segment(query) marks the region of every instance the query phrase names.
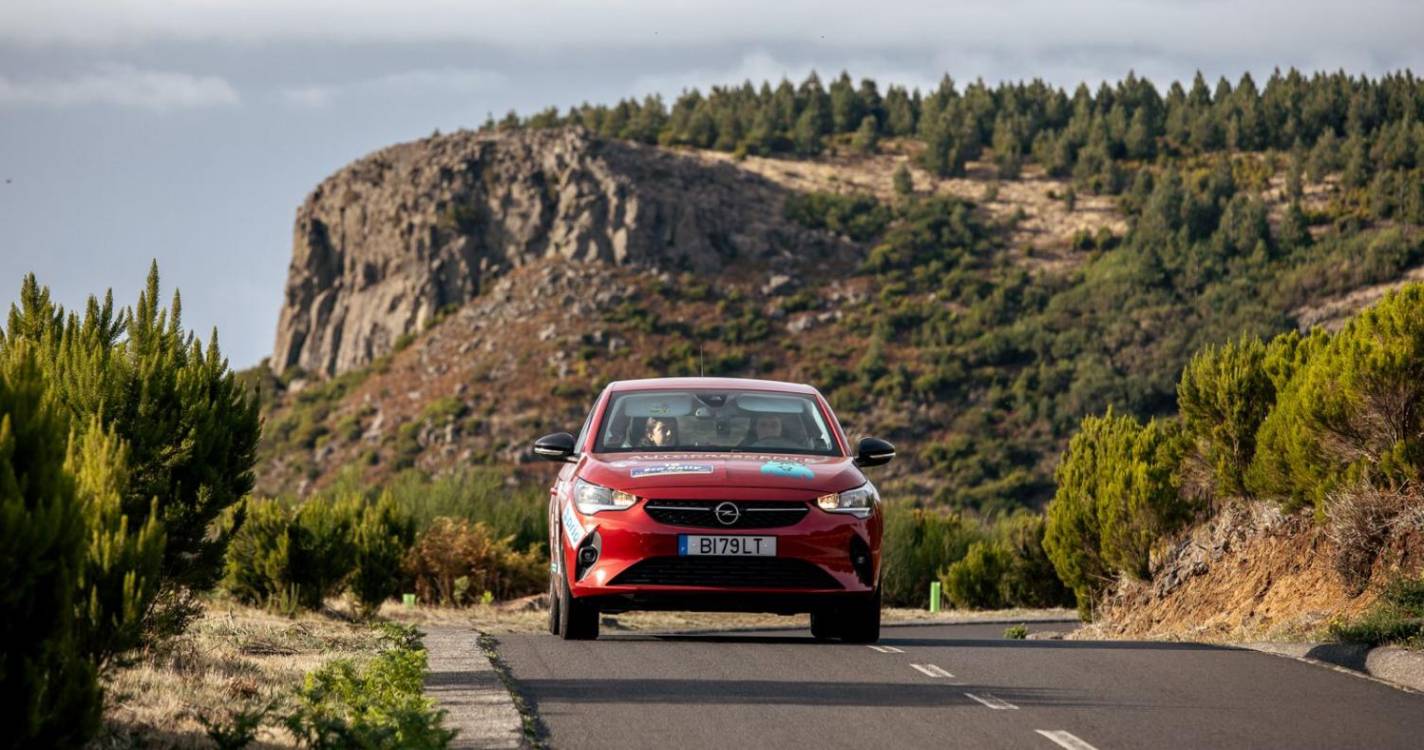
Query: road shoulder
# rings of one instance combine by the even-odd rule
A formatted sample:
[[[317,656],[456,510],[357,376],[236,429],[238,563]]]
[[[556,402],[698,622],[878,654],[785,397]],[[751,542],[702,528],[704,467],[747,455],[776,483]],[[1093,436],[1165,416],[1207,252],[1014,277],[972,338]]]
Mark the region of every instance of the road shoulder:
[[[524,722],[511,695],[494,664],[481,647],[479,631],[467,626],[425,626],[424,644],[427,650],[429,672],[425,684],[425,693],[447,712],[444,725],[459,732],[450,747],[462,750],[472,749],[511,750],[525,746]]]
[[[1243,643],[1225,644],[1313,663],[1368,677],[1404,690],[1424,693],[1424,653],[1394,646],[1385,646],[1373,648],[1357,645],[1333,643],[1310,643],[1247,642]]]

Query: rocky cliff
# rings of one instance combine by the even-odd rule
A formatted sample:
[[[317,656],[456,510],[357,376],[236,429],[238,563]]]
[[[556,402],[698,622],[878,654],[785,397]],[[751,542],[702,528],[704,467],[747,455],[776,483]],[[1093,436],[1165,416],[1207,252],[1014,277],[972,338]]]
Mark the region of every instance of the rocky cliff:
[[[461,132],[386,148],[347,166],[321,183],[297,211],[292,261],[271,364],[278,373],[296,367],[313,374],[332,375],[355,369],[392,350],[400,337],[423,330],[438,314],[475,298],[498,275],[543,258],[614,265],[638,265],[696,272],[718,271],[731,263],[788,261],[837,252],[837,245],[823,233],[808,232],[781,219],[785,188],[744,170],[638,144],[603,140],[576,129],[490,133]]]

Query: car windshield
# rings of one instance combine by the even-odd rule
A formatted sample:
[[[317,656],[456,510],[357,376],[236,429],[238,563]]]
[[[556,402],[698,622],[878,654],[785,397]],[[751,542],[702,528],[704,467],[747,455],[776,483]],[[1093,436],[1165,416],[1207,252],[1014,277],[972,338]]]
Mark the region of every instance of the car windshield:
[[[767,452],[824,455],[841,455],[816,401],[808,395],[730,390],[668,390],[614,393],[603,419],[594,452]]]

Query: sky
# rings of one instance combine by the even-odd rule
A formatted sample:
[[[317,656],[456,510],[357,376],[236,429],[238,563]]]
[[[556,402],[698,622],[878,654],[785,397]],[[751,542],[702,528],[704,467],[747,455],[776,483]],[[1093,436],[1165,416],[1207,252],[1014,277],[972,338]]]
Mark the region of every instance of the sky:
[[[488,116],[660,93],[670,99],[687,87],[804,77],[812,70],[930,89],[946,72],[959,81],[1043,79],[1063,87],[1118,80],[1132,70],[1164,88],[1201,70],[1211,80],[1251,72],[1260,83],[1276,67],[1376,75],[1408,68],[1424,74],[1424,4],[1414,0],[1234,0],[1002,0],[963,2],[685,2],[617,0],[598,3],[555,1],[355,0],[5,0],[0,5],[0,306],[7,310],[25,273],[33,272],[69,308],[111,287],[119,301],[131,303],[155,258],[167,292],[181,288],[185,323],[205,338],[215,325],[233,367],[249,367],[270,354],[288,266],[295,209],[312,187],[344,164],[385,145],[478,124]]]

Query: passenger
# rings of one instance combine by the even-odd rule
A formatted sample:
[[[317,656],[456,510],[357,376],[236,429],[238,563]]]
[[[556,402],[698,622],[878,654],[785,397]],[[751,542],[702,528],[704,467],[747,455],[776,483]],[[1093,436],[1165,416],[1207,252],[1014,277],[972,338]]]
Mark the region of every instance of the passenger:
[[[678,441],[676,420],[672,418],[664,418],[654,417],[648,419],[645,425],[644,434],[640,442],[640,447],[673,447],[677,445]]]

